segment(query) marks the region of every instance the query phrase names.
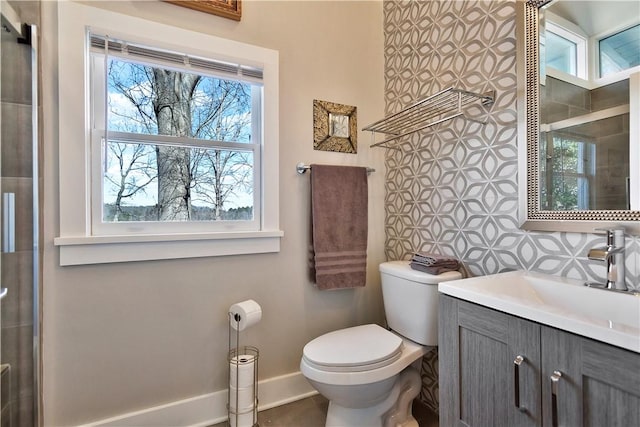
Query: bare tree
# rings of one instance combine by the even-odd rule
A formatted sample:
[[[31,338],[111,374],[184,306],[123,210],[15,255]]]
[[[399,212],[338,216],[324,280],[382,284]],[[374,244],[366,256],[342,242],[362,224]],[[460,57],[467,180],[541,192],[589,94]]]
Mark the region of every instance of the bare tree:
[[[194,190],[197,200],[213,207],[215,220],[222,220],[222,214],[226,201],[240,190],[250,194],[253,188],[253,160],[248,152],[224,150],[198,150],[198,161],[194,163]],[[208,99],[216,98],[218,102],[210,103],[204,103],[204,108],[198,109],[199,114],[207,119],[200,122],[206,124],[198,128],[198,137],[214,140],[225,141],[239,141],[245,138],[244,134],[251,125],[251,119],[248,115],[230,114],[235,110],[245,111],[250,110],[250,94],[246,85],[224,80],[217,80],[200,95]]]
[[[238,141],[250,139],[250,85],[221,79],[205,78],[198,75],[162,69],[135,64],[112,61],[110,68],[110,86],[131,104],[133,112],[110,111],[122,126],[134,128],[130,131],[154,134],[191,137],[223,141]],[[216,219],[222,219],[223,204],[238,191],[250,192],[252,187],[252,164],[247,153],[230,150],[206,149],[194,149],[187,147],[157,145],[156,150],[156,162],[158,193],[158,219],[166,221],[192,219],[192,204],[194,200],[212,207]],[[128,182],[127,177],[142,165],[127,165],[123,162],[120,168],[120,182]],[[133,183],[126,191],[120,184],[123,194],[135,195],[151,182],[141,181],[139,190],[133,191]]]
[[[112,220],[115,222],[119,221],[123,212],[122,208],[124,199],[133,198],[137,193],[146,191],[146,187],[154,181],[156,177],[156,173],[148,174],[155,169],[149,165],[150,159],[147,145],[139,144],[113,143],[108,146],[113,158],[118,162],[119,175],[115,176],[108,174],[106,178],[117,190],[115,204],[115,211]]]
[[[194,191],[198,200],[214,208],[214,219],[221,221],[224,204],[230,196],[234,195],[238,189],[242,189],[249,193],[252,189],[252,162],[247,152],[212,150],[202,150],[201,156],[194,169],[195,176],[194,183]]]
[[[172,71],[153,68],[153,103],[159,134],[192,137],[191,102],[195,88],[200,80],[200,76]],[[156,147],[158,170],[158,201],[160,216],[159,220],[186,220],[191,219],[191,204],[190,193],[192,177],[190,167],[190,150],[180,147],[164,146],[160,145]]]

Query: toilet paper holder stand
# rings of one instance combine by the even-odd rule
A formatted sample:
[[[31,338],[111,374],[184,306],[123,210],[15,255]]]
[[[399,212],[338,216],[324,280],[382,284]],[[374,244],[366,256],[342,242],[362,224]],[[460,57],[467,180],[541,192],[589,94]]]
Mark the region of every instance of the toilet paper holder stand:
[[[259,352],[256,347],[248,345],[240,346],[240,333],[238,325],[241,319],[240,314],[229,312],[229,343],[228,360],[229,364],[228,397],[227,404],[229,427],[259,427],[257,418],[258,400],[258,364]],[[241,389],[248,390],[248,398],[244,393],[242,399],[240,393]]]

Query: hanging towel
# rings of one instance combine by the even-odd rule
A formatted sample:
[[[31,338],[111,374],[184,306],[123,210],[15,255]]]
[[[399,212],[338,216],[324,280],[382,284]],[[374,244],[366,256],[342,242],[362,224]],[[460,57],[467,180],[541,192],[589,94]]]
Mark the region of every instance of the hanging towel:
[[[311,165],[311,195],[313,266],[312,271],[317,287],[322,290],[362,287],[366,282],[366,260],[368,221],[368,193],[366,168],[322,165]]]

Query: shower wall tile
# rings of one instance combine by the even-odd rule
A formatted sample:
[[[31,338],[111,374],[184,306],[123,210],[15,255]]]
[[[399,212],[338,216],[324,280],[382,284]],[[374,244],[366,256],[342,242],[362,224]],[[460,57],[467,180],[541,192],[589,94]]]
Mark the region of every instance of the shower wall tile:
[[[1,131],[2,144],[1,147],[1,162],[0,169],[3,177],[32,177],[32,107],[28,105],[3,102],[1,106],[2,121],[3,125]]]
[[[620,105],[629,104],[629,79],[598,88],[594,89],[591,93],[592,110],[595,111]]]
[[[550,123],[586,114],[591,111],[591,93],[588,89],[551,77],[547,77],[545,85],[541,87],[541,101],[545,106],[541,115],[541,119],[543,123]]]
[[[589,90],[576,85],[565,82],[565,81],[553,78],[547,78],[548,83],[546,87],[547,97],[549,101],[573,106],[587,111],[591,111],[591,98]]]
[[[11,387],[11,374],[9,365],[3,365],[5,367],[0,374],[0,400],[1,404],[0,411],[3,413],[0,415],[1,421],[0,427],[8,426],[10,421]]]
[[[0,415],[1,420],[0,423],[0,427],[12,427],[11,412],[12,405],[8,402],[7,404],[3,406]]]
[[[31,251],[20,251],[18,252],[1,254],[1,263],[2,267],[1,278],[2,286],[8,288],[8,293],[3,302],[1,323],[3,328],[24,325],[29,325],[33,323],[33,270],[33,255]]]
[[[19,326],[3,328],[2,332],[3,336],[3,343],[0,357],[3,363],[8,363],[11,367],[11,394],[10,401],[14,403],[19,400],[25,398],[30,398],[33,394],[33,358],[31,357],[33,345],[33,330],[32,325]],[[5,345],[10,342],[12,345]],[[24,356],[29,354],[29,358]]]
[[[469,113],[486,121],[485,127],[459,118],[397,140],[396,146],[402,150],[386,150],[385,211],[386,256],[389,260],[409,259],[415,251],[430,251],[459,257],[473,275],[486,275],[510,268],[530,270],[592,281],[603,281],[605,265],[586,259],[587,249],[604,243],[602,235],[575,233],[525,231],[519,228],[518,214],[517,96],[515,18],[515,1],[398,1],[384,0],[386,114],[391,114],[420,99],[451,86],[482,93],[490,89],[496,89],[496,100],[492,107],[474,106]],[[627,285],[638,288],[638,238],[627,237]],[[566,103],[565,114],[590,108],[588,96],[578,91],[558,93]],[[435,366],[423,370],[423,400],[426,405],[437,409],[437,381],[425,377],[425,372],[437,372]],[[437,363],[437,357],[429,357],[425,363]]]
[[[10,67],[3,67],[0,77],[2,88],[0,95],[0,100],[3,102],[23,104],[31,104],[31,97],[32,91],[30,75],[31,75],[31,50],[27,48],[23,44],[19,44],[12,38],[3,36],[1,48],[2,62],[11,63]]]
[[[12,423],[11,427],[35,427],[33,401],[34,403],[32,394],[21,398],[17,401],[11,403],[11,417]]]

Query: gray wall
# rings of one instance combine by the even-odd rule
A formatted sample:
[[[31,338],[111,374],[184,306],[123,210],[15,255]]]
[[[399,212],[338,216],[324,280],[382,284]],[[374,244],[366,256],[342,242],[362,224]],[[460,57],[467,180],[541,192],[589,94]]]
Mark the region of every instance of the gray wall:
[[[505,268],[523,269],[587,280],[602,281],[605,273],[604,266],[586,259],[587,249],[603,243],[603,237],[593,234],[524,231],[518,227],[517,168],[516,112],[517,84],[516,78],[515,1],[494,1],[408,2],[384,1],[385,52],[385,97],[387,114],[395,112],[411,102],[451,86],[482,92],[494,88],[497,92],[496,102],[490,109],[476,108],[471,112],[486,117],[488,124],[484,126],[458,119],[439,126],[436,131],[413,134],[400,142],[401,152],[387,149],[386,164],[387,168],[385,206],[386,254],[389,259],[408,259],[414,251],[435,252],[459,257],[475,276],[496,273]],[[422,400],[437,408],[437,374],[436,357],[432,353],[425,358]],[[637,288],[640,281],[640,241],[636,238],[627,238],[627,284]]]
[[[360,131],[357,155],[313,150],[313,99],[320,99],[358,107],[358,123],[370,123],[383,116],[383,51],[382,6],[380,2],[329,2],[243,1],[242,20],[238,22],[161,1],[90,2],[98,7],[191,30],[278,50],[280,63],[280,225],[284,233],[280,253],[66,267],[59,267],[59,251],[52,243],[59,230],[58,171],[58,145],[65,142],[57,140],[57,93],[56,65],[58,49],[63,53],[65,46],[57,46],[56,3],[42,1],[44,128],[44,255],[43,310],[44,416],[46,426],[75,425],[227,389],[228,308],[232,304],[252,297],[263,307],[262,322],[246,331],[243,342],[260,348],[260,380],[298,372],[303,345],[313,338],[331,330],[371,322],[384,322],[378,264],[384,260],[383,196],[384,190],[383,151],[368,149],[368,135]],[[371,166],[377,171],[369,176],[369,237],[367,283],[365,288],[327,292],[317,290],[308,279],[307,268],[309,237],[309,176],[295,173],[297,162]]]

